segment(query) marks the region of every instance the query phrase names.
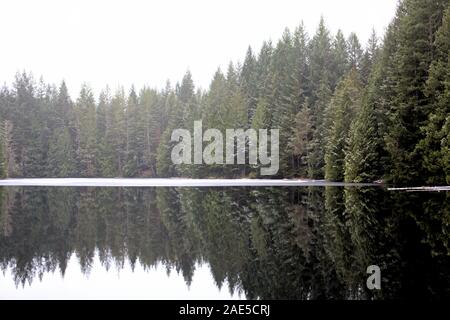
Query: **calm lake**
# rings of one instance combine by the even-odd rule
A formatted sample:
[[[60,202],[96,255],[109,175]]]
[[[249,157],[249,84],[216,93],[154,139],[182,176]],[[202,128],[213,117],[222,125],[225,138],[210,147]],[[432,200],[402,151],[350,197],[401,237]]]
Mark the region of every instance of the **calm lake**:
[[[330,185],[323,182],[277,182],[272,186],[250,182],[229,184],[223,183],[185,184],[169,179],[161,184],[115,180],[99,182],[57,183],[45,179],[40,183],[36,180],[0,187],[0,299],[78,299],[302,299],[450,299],[450,192],[395,192],[376,185]],[[367,286],[367,266],[378,265],[381,271],[381,290],[370,290]]]

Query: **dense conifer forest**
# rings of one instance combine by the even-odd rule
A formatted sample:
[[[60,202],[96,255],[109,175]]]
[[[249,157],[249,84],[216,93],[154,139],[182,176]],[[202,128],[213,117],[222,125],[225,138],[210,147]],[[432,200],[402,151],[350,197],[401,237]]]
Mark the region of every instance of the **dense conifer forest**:
[[[302,23],[294,30],[286,29],[278,42],[266,41],[256,53],[249,47],[242,63],[230,63],[227,70],[216,70],[208,90],[197,89],[188,71],[181,82],[158,90],[147,87],[122,89],[112,92],[106,87],[97,98],[86,84],[82,87],[78,97],[70,97],[65,82],[55,86],[36,79],[28,72],[18,73],[13,83],[0,88],[1,145],[0,152],[2,177],[125,177],[258,177],[260,169],[255,166],[205,165],[173,165],[170,156],[172,146],[171,133],[176,128],[193,129],[193,122],[202,118],[204,128],[256,128],[280,128],[280,169],[277,177],[289,178],[298,177],[353,182],[370,182],[380,180],[399,185],[448,184],[450,180],[450,8],[449,0],[405,0],[400,2],[395,16],[384,36],[373,34],[366,45],[361,44],[356,34],[330,33],[323,18],[314,34],[308,36]]]

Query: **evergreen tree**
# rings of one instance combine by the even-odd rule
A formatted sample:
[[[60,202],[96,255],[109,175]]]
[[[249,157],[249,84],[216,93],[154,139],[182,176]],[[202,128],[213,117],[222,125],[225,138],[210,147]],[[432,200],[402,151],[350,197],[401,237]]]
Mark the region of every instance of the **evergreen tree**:
[[[161,107],[164,111],[166,121],[164,121],[164,125],[161,129],[162,134],[159,140],[159,145],[158,143],[155,162],[156,172],[159,177],[172,177],[177,175],[174,165],[171,160],[171,150],[174,144],[171,140],[171,135],[174,128],[180,128],[183,120],[182,116],[183,114],[179,108],[180,104],[174,91],[170,87],[170,83],[167,83],[166,87],[162,95]]]
[[[349,41],[348,44],[342,31],[338,30],[333,43],[333,65],[332,69],[333,77],[333,82],[335,83],[339,82],[340,78],[347,73],[351,64],[350,60],[351,58],[349,55],[351,50],[349,46],[351,45]]]
[[[156,169],[158,177],[172,177],[176,176],[176,172],[171,160],[171,147],[174,145],[170,142],[171,134],[171,130],[166,129],[163,134],[159,145],[157,150],[156,165]]]
[[[349,37],[347,42],[348,54],[348,59],[349,67],[351,68],[355,68],[359,70],[361,68],[363,53],[363,49],[362,51],[361,45],[357,36],[355,33],[351,33]]]
[[[315,34],[310,43],[310,74],[309,78],[311,89],[311,115],[313,135],[308,147],[309,151],[309,155],[307,160],[308,164],[309,178],[322,178],[324,175],[323,166],[324,168],[324,156],[325,134],[324,117],[326,108],[330,101],[335,84],[339,77],[332,73],[333,61],[333,54],[329,32],[325,25],[324,19],[322,18]]]
[[[77,130],[75,120],[75,115],[72,102],[69,96],[66,84],[62,82],[57,94],[53,116],[54,114],[53,122],[50,128],[52,128],[52,133],[49,144],[48,169],[49,175],[55,177],[76,177],[79,173],[77,166],[78,161],[77,156]]]
[[[13,131],[12,133],[16,150],[15,154],[18,167],[18,174],[23,176],[34,177],[38,176],[44,172],[39,166],[41,157],[40,153],[43,148],[39,145],[39,140],[40,132],[37,124],[41,115],[39,111],[39,105],[35,95],[36,93],[36,87],[32,75],[27,75],[25,72],[21,74],[17,74],[13,88],[14,95],[13,108],[9,117],[14,124],[12,127]]]
[[[50,139],[49,160],[49,175],[52,177],[73,177],[77,176],[77,164],[75,160],[76,155],[70,130],[68,127],[60,127],[55,130],[51,140]]]
[[[378,179],[382,178],[383,172],[382,160],[383,156],[383,141],[378,124],[374,98],[376,95],[380,94],[378,84],[374,80],[370,83],[362,102],[361,109],[351,127],[349,135],[348,147],[345,158],[345,181],[358,183],[365,182],[373,182]]]
[[[332,91],[329,86],[326,75],[324,75],[317,93],[316,101],[312,104],[311,116],[312,138],[308,146],[308,155],[307,159],[308,167],[308,174],[309,178],[320,178],[324,177],[324,167],[325,145],[326,141],[325,137],[327,128],[325,118],[325,111],[330,101],[332,95]]]
[[[203,115],[202,117],[205,122],[205,126],[208,128],[215,128],[224,131],[226,128],[226,109],[225,109],[227,97],[227,89],[226,78],[219,68],[215,73],[212,80],[207,94],[204,108],[202,111]]]
[[[5,154],[5,135],[3,122],[0,118],[0,124],[2,124],[2,126],[0,128],[0,178],[2,179],[6,177],[7,175],[7,166]]]
[[[397,34],[398,43],[394,58],[395,63],[393,83],[394,94],[389,114],[390,122],[386,138],[386,146],[391,158],[392,168],[388,178],[395,183],[410,184],[424,183],[423,167],[420,155],[416,150],[416,146],[423,137],[420,128],[426,124],[430,111],[428,107],[429,99],[425,93],[425,82],[428,76],[429,68],[436,54],[435,35],[441,24],[444,9],[448,4],[448,0],[433,1],[411,0],[405,0],[400,8],[402,16],[399,18]]]
[[[226,84],[227,90],[225,107],[227,111],[225,117],[226,128],[237,128],[248,129],[248,118],[249,111],[247,110],[244,96],[239,86],[238,79],[238,75],[232,63],[230,63],[227,73],[226,80]],[[231,169],[234,175],[245,175],[247,171],[247,165],[238,165]],[[236,140],[234,149],[236,155],[238,151],[244,152],[247,156],[248,161],[248,141],[245,145],[242,150],[238,150],[239,147]],[[226,132],[222,132],[225,137]]]
[[[423,158],[423,164],[428,183],[439,184],[450,183],[449,151],[450,149],[449,131],[450,119],[450,58],[449,54],[450,50],[450,7],[448,7],[444,15],[442,25],[436,34],[435,40],[436,52],[435,59],[430,66],[429,77],[427,81],[425,91],[430,102],[428,108],[430,112],[428,123],[421,129],[425,136],[420,142],[417,147],[417,151],[421,153]]]
[[[295,164],[295,168],[299,168],[296,173],[302,177],[306,177],[308,174],[307,168],[308,150],[308,145],[312,138],[313,131],[312,130],[311,111],[307,101],[305,103],[301,111],[296,115],[295,120],[295,125],[293,130],[293,134],[289,142],[289,146],[292,150],[294,157]]]
[[[187,71],[182,80],[181,85],[177,87],[176,91],[179,103],[179,111],[181,114],[181,118],[177,128],[193,128],[194,121],[197,120],[198,112],[195,99],[195,88],[191,73]]]
[[[113,169],[111,173],[114,176],[124,176],[124,166],[126,159],[127,133],[126,116],[126,100],[124,90],[125,89],[119,88],[111,100],[111,107],[107,117],[106,138],[107,144],[111,146],[111,154],[113,161]]]
[[[245,99],[246,107],[248,111],[247,119],[248,118],[250,122],[253,118],[255,112],[258,99],[257,69],[257,63],[256,58],[253,53],[250,46],[247,51],[245,59],[240,74],[239,80],[241,89]]]
[[[269,128],[270,124],[270,115],[267,102],[262,99],[258,102],[256,110],[255,115],[252,122],[252,128],[256,129],[256,130]]]
[[[148,88],[144,88],[141,92],[139,98],[140,110],[138,123],[139,122],[142,129],[143,136],[142,156],[144,175],[147,176],[156,176],[156,153],[158,145],[160,144],[161,136],[167,125],[167,116],[165,108],[165,98],[163,97],[166,93],[159,94],[156,90],[152,90]],[[170,94],[170,90],[168,90],[166,94]]]
[[[98,105],[96,109],[96,116],[95,118],[96,122],[95,126],[96,138],[96,149],[95,153],[96,155],[97,171],[100,176],[107,177],[111,177],[115,176],[114,159],[114,150],[110,140],[111,120],[110,113],[111,115],[111,99],[109,89],[108,87],[100,92]]]
[[[378,38],[375,30],[373,30],[368,42],[367,47],[361,59],[361,63],[360,70],[362,80],[365,86],[367,85],[370,77],[370,75],[378,57],[380,49],[378,43]]]
[[[329,130],[325,155],[325,179],[333,181],[343,181],[344,177],[344,168],[345,154],[348,148],[348,138],[350,129],[352,122],[359,110],[361,105],[362,85],[359,80],[359,75],[354,68],[349,74],[339,85],[327,111],[329,113],[331,126]]]
[[[146,133],[145,129],[146,125],[145,118],[142,113],[143,106],[139,104],[137,95],[133,86],[128,97],[126,112],[126,135],[127,139],[126,154],[126,162],[124,165],[124,172],[125,176],[137,176],[144,170],[146,165],[143,157],[145,149]]]
[[[269,100],[272,92],[271,69],[273,53],[274,49],[271,41],[263,42],[263,43],[258,56],[256,69],[257,71],[257,81],[258,99],[264,97]]]
[[[0,155],[0,175],[8,177],[82,177],[153,176],[219,177],[258,176],[258,166],[241,165],[191,166],[171,164],[171,150],[175,143],[171,139],[171,133],[178,128],[188,129],[193,134],[194,121],[202,119],[204,129],[217,128],[225,135],[225,130],[233,128],[280,129],[280,177],[304,177],[353,182],[381,180],[404,185],[449,183],[449,137],[450,29],[448,0],[402,0],[380,46],[374,31],[364,51],[355,33],[351,33],[347,40],[341,30],[331,37],[322,17],[314,36],[310,40],[301,23],[293,32],[287,29],[274,47],[271,41],[264,42],[257,56],[249,46],[242,65],[230,63],[226,73],[216,72],[207,91],[196,90],[189,71],[173,89],[169,83],[161,91],[145,87],[137,93],[133,87],[127,97],[121,87],[111,98],[108,88],[101,92],[97,104],[89,87],[84,84],[74,104],[64,81],[57,87],[33,79],[32,74],[18,73],[11,89],[4,86],[0,91],[1,146]]]
[[[75,107],[77,120],[78,144],[78,158],[80,162],[79,171],[80,175],[84,177],[94,177],[97,172],[97,166],[95,153],[96,145],[96,105],[92,91],[87,85],[83,85],[81,90]]]

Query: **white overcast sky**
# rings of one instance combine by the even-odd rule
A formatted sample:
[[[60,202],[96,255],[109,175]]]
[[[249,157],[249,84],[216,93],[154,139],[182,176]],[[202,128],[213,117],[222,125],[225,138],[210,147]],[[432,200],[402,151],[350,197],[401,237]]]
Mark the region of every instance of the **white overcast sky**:
[[[144,85],[163,89],[167,79],[174,83],[180,80],[187,69],[191,71],[196,85],[204,88],[208,87],[213,74],[219,66],[224,70],[230,61],[242,61],[250,44],[257,52],[263,41],[270,39],[277,42],[286,26],[293,29],[303,20],[308,32],[312,35],[322,14],[330,30],[334,33],[340,28],[347,35],[354,30],[364,43],[374,27],[380,37],[395,13],[397,0],[222,0],[165,0],[151,1],[125,0],[121,1],[43,0],[39,1],[9,0],[0,0],[0,30],[2,45],[0,49],[0,84],[12,82],[17,71],[26,70],[32,72],[35,78],[43,76],[45,81],[55,83],[66,80],[72,96],[76,96],[83,81],[91,85],[96,93],[107,84],[114,89],[120,84],[127,88],[134,83],[138,88]]]

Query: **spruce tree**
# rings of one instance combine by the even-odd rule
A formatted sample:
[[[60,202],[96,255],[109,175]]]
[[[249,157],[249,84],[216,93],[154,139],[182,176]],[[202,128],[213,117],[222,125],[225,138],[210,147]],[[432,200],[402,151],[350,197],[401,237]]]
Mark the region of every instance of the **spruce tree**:
[[[164,107],[164,92],[160,94],[155,90],[145,88],[140,91],[139,100],[140,109],[138,122],[143,134],[142,159],[143,168],[145,176],[156,176],[156,158],[157,148],[161,140],[161,136],[167,125],[167,119],[166,111]]]
[[[365,50],[361,59],[361,63],[360,70],[361,78],[364,84],[367,85],[369,81],[370,75],[379,55],[379,49],[378,38],[374,29],[368,41],[367,46]]]
[[[0,125],[1,123],[0,130],[0,179],[2,179],[6,178],[6,174],[7,172],[6,168],[7,166],[5,154],[5,140],[4,123],[2,119],[0,119]]]
[[[324,157],[325,135],[324,117],[326,108],[330,101],[335,84],[338,79],[338,75],[332,73],[333,61],[333,55],[331,43],[330,34],[325,25],[324,19],[322,18],[315,34],[310,43],[310,74],[309,78],[311,89],[311,112],[312,128],[313,132],[312,139],[308,146],[308,170],[310,178],[323,178],[324,174]]]
[[[427,179],[426,183],[439,184],[450,183],[449,150],[450,143],[449,136],[450,112],[450,7],[448,7],[444,15],[442,24],[435,37],[436,54],[435,59],[430,66],[429,75],[426,85],[426,93],[430,101],[428,108],[430,112],[428,123],[421,129],[425,136],[417,146],[417,150],[423,157],[423,168],[426,173]]]
[[[84,177],[92,177],[96,175],[97,164],[95,155],[96,141],[96,117],[96,106],[92,90],[84,83],[77,100],[75,108],[77,120],[78,144],[78,158],[80,162],[79,171],[80,169],[80,175]]]
[[[343,181],[344,177],[344,173],[345,155],[348,148],[348,138],[353,119],[355,118],[361,107],[362,88],[357,71],[354,68],[342,81],[338,86],[335,94],[332,99],[327,111],[330,118],[330,125],[325,153],[325,179],[333,181]]]
[[[350,50],[349,45],[345,39],[343,32],[339,29],[333,42],[332,52],[333,56],[333,64],[331,72],[332,72],[332,83],[338,83],[342,77],[347,73],[351,64],[349,60],[350,59],[349,54]]]
[[[422,162],[420,154],[415,147],[423,137],[420,128],[426,125],[430,111],[428,107],[430,101],[425,92],[425,84],[431,63],[436,55],[435,35],[441,24],[444,9],[448,4],[448,0],[431,1],[415,0],[405,0],[400,8],[402,16],[399,18],[397,39],[398,39],[397,47],[394,57],[395,64],[393,76],[393,85],[394,93],[389,114],[390,123],[386,138],[386,146],[391,158],[392,168],[388,178],[395,183],[410,184],[417,184],[425,182]]]
[[[255,112],[258,98],[257,72],[257,63],[256,58],[253,53],[250,46],[247,51],[245,59],[240,73],[239,80],[240,86],[245,99],[246,107],[248,111],[247,118],[251,121]]]
[[[349,68],[354,68],[359,70],[361,66],[363,54],[363,49],[362,51],[361,45],[357,36],[355,33],[351,33],[347,41],[348,54],[348,58]]]
[[[77,129],[75,121],[75,114],[72,101],[71,101],[66,84],[62,82],[59,88],[54,107],[54,114],[53,122],[50,128],[52,128],[52,133],[49,144],[48,175],[55,177],[75,177],[79,175],[77,152]]]
[[[96,148],[95,155],[96,153],[97,173],[103,177],[115,177],[114,160],[114,152],[112,143],[110,138],[111,122],[111,100],[109,88],[108,87],[100,92],[98,104],[96,110],[95,124],[96,140]]]
[[[296,115],[295,120],[295,124],[293,130],[293,134],[289,142],[289,147],[292,151],[294,158],[296,171],[296,175],[303,177],[307,177],[308,174],[307,169],[308,149],[308,145],[311,141],[313,132],[312,130],[311,111],[307,101],[303,106],[301,111]]]
[[[382,143],[381,138],[379,135],[376,116],[373,109],[373,105],[370,100],[370,97],[365,97],[362,104],[362,108],[353,124],[351,125],[347,150],[345,157],[345,181],[351,183],[373,182],[382,177],[382,171],[380,165],[380,152],[379,148]]]
[[[126,112],[126,137],[127,141],[126,148],[126,159],[124,165],[124,175],[130,177],[136,176],[141,173],[145,166],[143,157],[143,153],[145,149],[145,123],[142,122],[141,106],[138,101],[138,97],[135,91],[134,87],[132,87],[127,101]]]

